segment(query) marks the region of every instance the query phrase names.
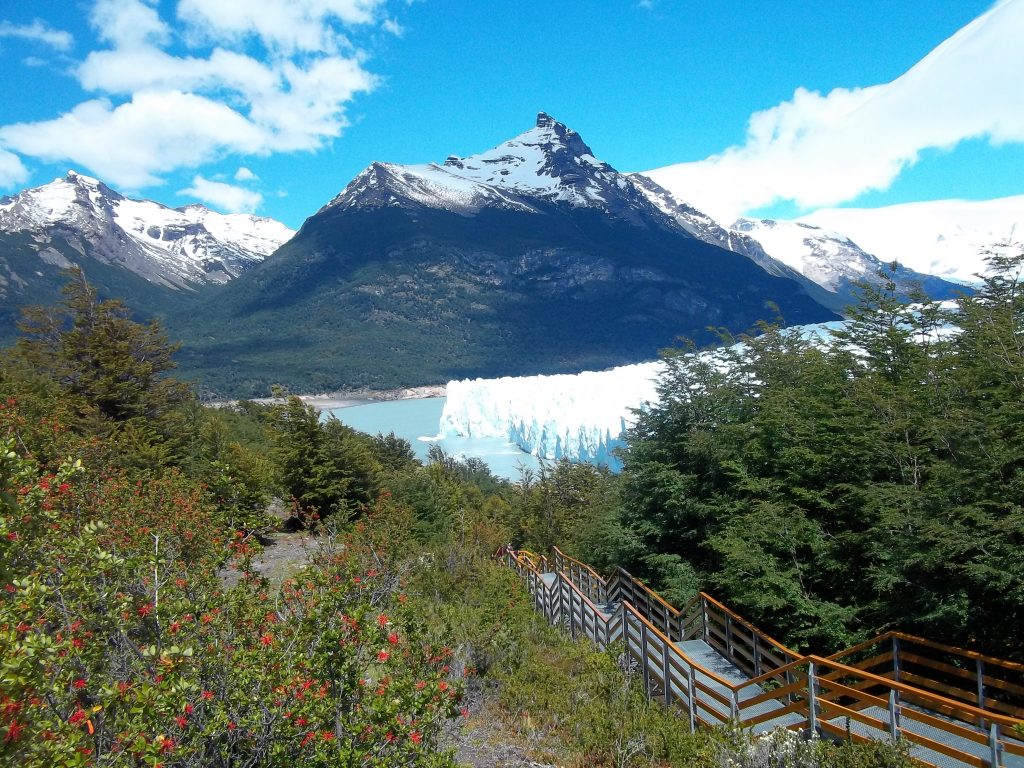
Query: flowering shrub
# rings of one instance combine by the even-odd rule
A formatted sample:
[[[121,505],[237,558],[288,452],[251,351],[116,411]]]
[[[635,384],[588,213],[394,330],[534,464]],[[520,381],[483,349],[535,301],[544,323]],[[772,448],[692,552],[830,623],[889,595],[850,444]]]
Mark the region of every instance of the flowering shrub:
[[[119,473],[92,473],[70,460],[49,474],[5,440],[0,447],[0,764],[26,766],[160,765],[169,766],[299,765],[452,766],[451,758],[436,751],[438,735],[444,722],[459,715],[462,688],[449,669],[450,650],[425,644],[412,602],[401,595],[396,575],[365,567],[356,547],[330,547],[310,566],[275,592],[248,568],[250,541],[243,533],[229,534],[199,489],[177,473],[138,483]],[[239,586],[222,593],[216,566],[230,559],[244,572]]]

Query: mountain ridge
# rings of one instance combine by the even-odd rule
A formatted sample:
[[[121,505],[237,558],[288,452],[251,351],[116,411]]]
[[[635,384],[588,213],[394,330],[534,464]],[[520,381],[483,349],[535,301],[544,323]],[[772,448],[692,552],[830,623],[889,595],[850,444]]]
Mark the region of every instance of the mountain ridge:
[[[306,222],[273,257],[219,290],[216,301],[205,302],[180,330],[195,342],[182,360],[187,369],[224,387],[260,394],[276,382],[309,392],[364,386],[384,388],[427,384],[480,375],[578,371],[650,359],[682,334],[705,342],[717,337],[709,326],[744,331],[781,313],[791,323],[831,320],[837,316],[813,300],[795,279],[770,274],[747,257],[695,238],[649,200],[630,179],[596,157],[575,132],[541,112],[534,127],[485,152],[422,165],[371,164]],[[272,362],[260,371],[256,356]]]

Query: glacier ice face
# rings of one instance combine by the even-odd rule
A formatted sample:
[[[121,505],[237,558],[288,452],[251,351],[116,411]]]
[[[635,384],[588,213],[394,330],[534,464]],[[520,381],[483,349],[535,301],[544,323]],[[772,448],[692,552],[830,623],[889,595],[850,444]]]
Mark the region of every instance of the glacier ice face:
[[[659,402],[656,383],[665,366],[660,360],[596,372],[450,381],[447,385],[447,398],[440,420],[438,440],[458,437],[507,439],[528,453],[544,459],[555,460],[562,458],[607,466],[614,471],[621,469],[621,462],[613,451],[624,444],[624,433],[634,422],[634,412]],[[832,342],[832,333],[844,323],[835,322],[792,327],[789,331],[818,344],[827,345]],[[729,365],[719,349],[698,353],[714,365]]]
[[[563,458],[600,464],[617,471],[622,466],[612,451],[623,444],[623,433],[633,420],[632,410],[657,401],[655,382],[664,365],[658,361],[601,371],[567,375],[546,375],[451,381],[447,386],[447,400],[440,420],[439,437],[498,437],[508,439],[527,453],[551,460]]]

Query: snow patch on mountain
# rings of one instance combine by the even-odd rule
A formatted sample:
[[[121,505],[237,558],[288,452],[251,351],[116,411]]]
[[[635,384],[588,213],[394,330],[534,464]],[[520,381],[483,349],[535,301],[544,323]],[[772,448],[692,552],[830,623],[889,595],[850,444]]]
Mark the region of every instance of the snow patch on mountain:
[[[1024,242],[1024,194],[984,201],[940,200],[902,204],[869,209],[855,208],[821,209],[800,218],[802,222],[846,233],[866,250],[885,262],[897,261],[917,271],[965,283],[977,283],[976,275],[985,272],[983,251],[1006,240]]]
[[[849,238],[839,232],[829,231],[806,223],[769,220],[738,219],[731,228],[758,241],[771,256],[796,270],[828,290],[836,292],[844,280],[853,282],[875,275],[882,264],[879,259],[863,250]]]
[[[360,174],[324,208],[403,207],[411,204],[447,210],[463,215],[473,215],[483,208],[494,207],[540,213],[538,202],[601,209],[613,215],[637,220],[637,207],[648,213],[651,209],[643,195],[624,175],[597,158],[579,134],[541,111],[533,128],[487,151],[466,157],[450,156],[441,164],[402,165],[387,163],[374,163]]]
[[[70,170],[66,177],[0,200],[0,232],[31,232],[40,256],[56,251],[53,240],[58,237],[81,255],[88,255],[102,262],[122,266],[155,283],[182,289],[192,284],[226,282],[271,254],[295,233],[275,220],[244,214],[220,214],[196,204],[174,209],[152,201],[127,198],[95,179]]]

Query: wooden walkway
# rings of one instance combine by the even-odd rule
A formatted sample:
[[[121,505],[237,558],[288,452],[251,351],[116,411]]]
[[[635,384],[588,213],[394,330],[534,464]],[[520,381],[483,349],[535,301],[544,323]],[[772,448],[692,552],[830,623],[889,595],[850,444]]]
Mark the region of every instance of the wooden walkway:
[[[502,549],[499,556],[525,580],[538,611],[577,638],[587,638],[600,648],[619,643],[637,664],[648,694],[688,712],[690,729],[734,722],[757,733],[781,727],[847,740],[905,739],[917,763],[938,768],[1024,768],[1024,739],[1013,729],[1024,721],[1024,666],[899,633],[889,633],[830,657],[802,656],[783,645],[703,592],[679,611],[620,567],[607,580],[585,564],[567,556],[556,548],[548,558],[523,550]]]

